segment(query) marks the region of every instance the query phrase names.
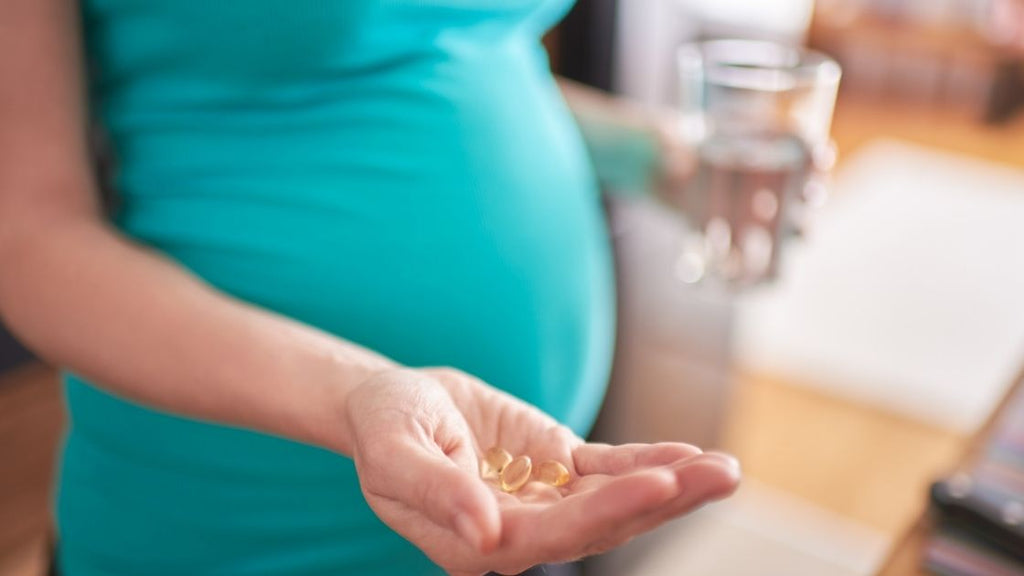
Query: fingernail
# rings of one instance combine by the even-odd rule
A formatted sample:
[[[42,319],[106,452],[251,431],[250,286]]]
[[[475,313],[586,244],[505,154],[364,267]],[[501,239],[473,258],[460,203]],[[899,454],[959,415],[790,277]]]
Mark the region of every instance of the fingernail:
[[[741,463],[732,455],[720,452],[708,452],[707,455],[714,457],[731,469],[734,473],[739,474],[741,471]]]
[[[733,493],[738,487],[742,474],[739,461],[730,455],[721,453],[708,454],[712,457],[708,463],[713,465],[726,474],[720,478],[721,482],[707,484],[702,491],[704,497],[709,497],[713,499],[719,499],[727,497]]]
[[[460,537],[464,540],[475,550],[482,550],[482,534],[468,513],[459,513],[455,519],[455,528]]]
[[[676,468],[677,479],[683,492],[697,498],[716,497],[723,497],[735,489],[741,477],[739,462],[733,457],[722,453],[706,453],[701,456],[685,462],[680,466]],[[704,475],[705,480],[695,482],[692,475],[695,469],[702,469],[706,471],[715,470],[722,471],[714,475],[723,482],[707,482]]]

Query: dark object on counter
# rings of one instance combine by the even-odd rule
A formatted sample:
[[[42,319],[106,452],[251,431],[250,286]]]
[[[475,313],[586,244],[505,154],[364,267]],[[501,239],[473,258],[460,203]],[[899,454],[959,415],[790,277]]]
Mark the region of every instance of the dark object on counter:
[[[1024,576],[1024,565],[1002,550],[991,545],[988,541],[971,531],[951,522],[939,522],[935,527],[929,543],[925,551],[925,565],[929,573],[941,576]]]
[[[1024,500],[1024,494],[1014,496],[1000,493],[985,487],[975,487],[971,476],[962,475],[938,482],[932,485],[931,502],[940,515],[942,522],[953,527],[959,527],[982,543],[986,544],[996,551],[1012,556],[1020,562],[1024,562]]]
[[[949,478],[935,483],[931,491],[932,508],[939,521],[934,535],[926,551],[926,566],[937,573],[961,576],[1024,575],[1024,386],[1014,394],[999,417],[991,435],[985,441],[976,458],[960,471]]]

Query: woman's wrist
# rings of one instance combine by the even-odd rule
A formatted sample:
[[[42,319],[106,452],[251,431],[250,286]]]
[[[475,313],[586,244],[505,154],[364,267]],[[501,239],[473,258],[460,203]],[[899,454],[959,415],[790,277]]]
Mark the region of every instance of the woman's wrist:
[[[351,411],[349,407],[353,394],[361,387],[381,373],[397,369],[399,365],[368,350],[340,341],[327,353],[319,356],[312,369],[312,380],[319,383],[307,400],[310,417],[302,417],[298,423],[300,440],[351,457],[355,447],[351,423]]]
[[[611,191],[618,195],[642,195],[650,192],[658,180],[659,168],[661,161],[661,151],[657,133],[647,126],[634,124],[623,125],[604,119],[580,119],[580,126],[597,179],[603,188]]]

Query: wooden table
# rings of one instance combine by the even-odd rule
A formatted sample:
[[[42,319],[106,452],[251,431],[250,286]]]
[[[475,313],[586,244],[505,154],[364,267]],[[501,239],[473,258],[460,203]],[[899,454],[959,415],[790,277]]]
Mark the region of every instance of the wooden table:
[[[923,568],[922,561],[926,547],[932,531],[933,522],[926,510],[914,525],[898,540],[878,576],[927,576],[931,574]],[[1022,371],[1011,388],[986,423],[973,438],[968,449],[961,459],[961,463],[966,463],[973,459],[985,446],[985,441],[990,435],[1004,409],[1009,403],[1014,394],[1024,389],[1024,371]]]

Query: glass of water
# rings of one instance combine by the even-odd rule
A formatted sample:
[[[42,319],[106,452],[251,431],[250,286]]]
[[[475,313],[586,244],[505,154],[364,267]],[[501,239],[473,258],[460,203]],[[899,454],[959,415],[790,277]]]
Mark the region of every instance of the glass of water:
[[[709,281],[732,287],[750,286],[773,278],[777,270],[782,240],[798,229],[806,206],[823,201],[824,188],[822,178],[834,162],[835,152],[829,135],[841,72],[837,62],[820,53],[769,42],[741,40],[719,40],[681,46],[678,55],[679,88],[678,99],[682,133],[697,151],[697,172],[687,186],[666,193],[666,200],[684,216],[690,228],[677,265],[678,276],[687,283]]]

